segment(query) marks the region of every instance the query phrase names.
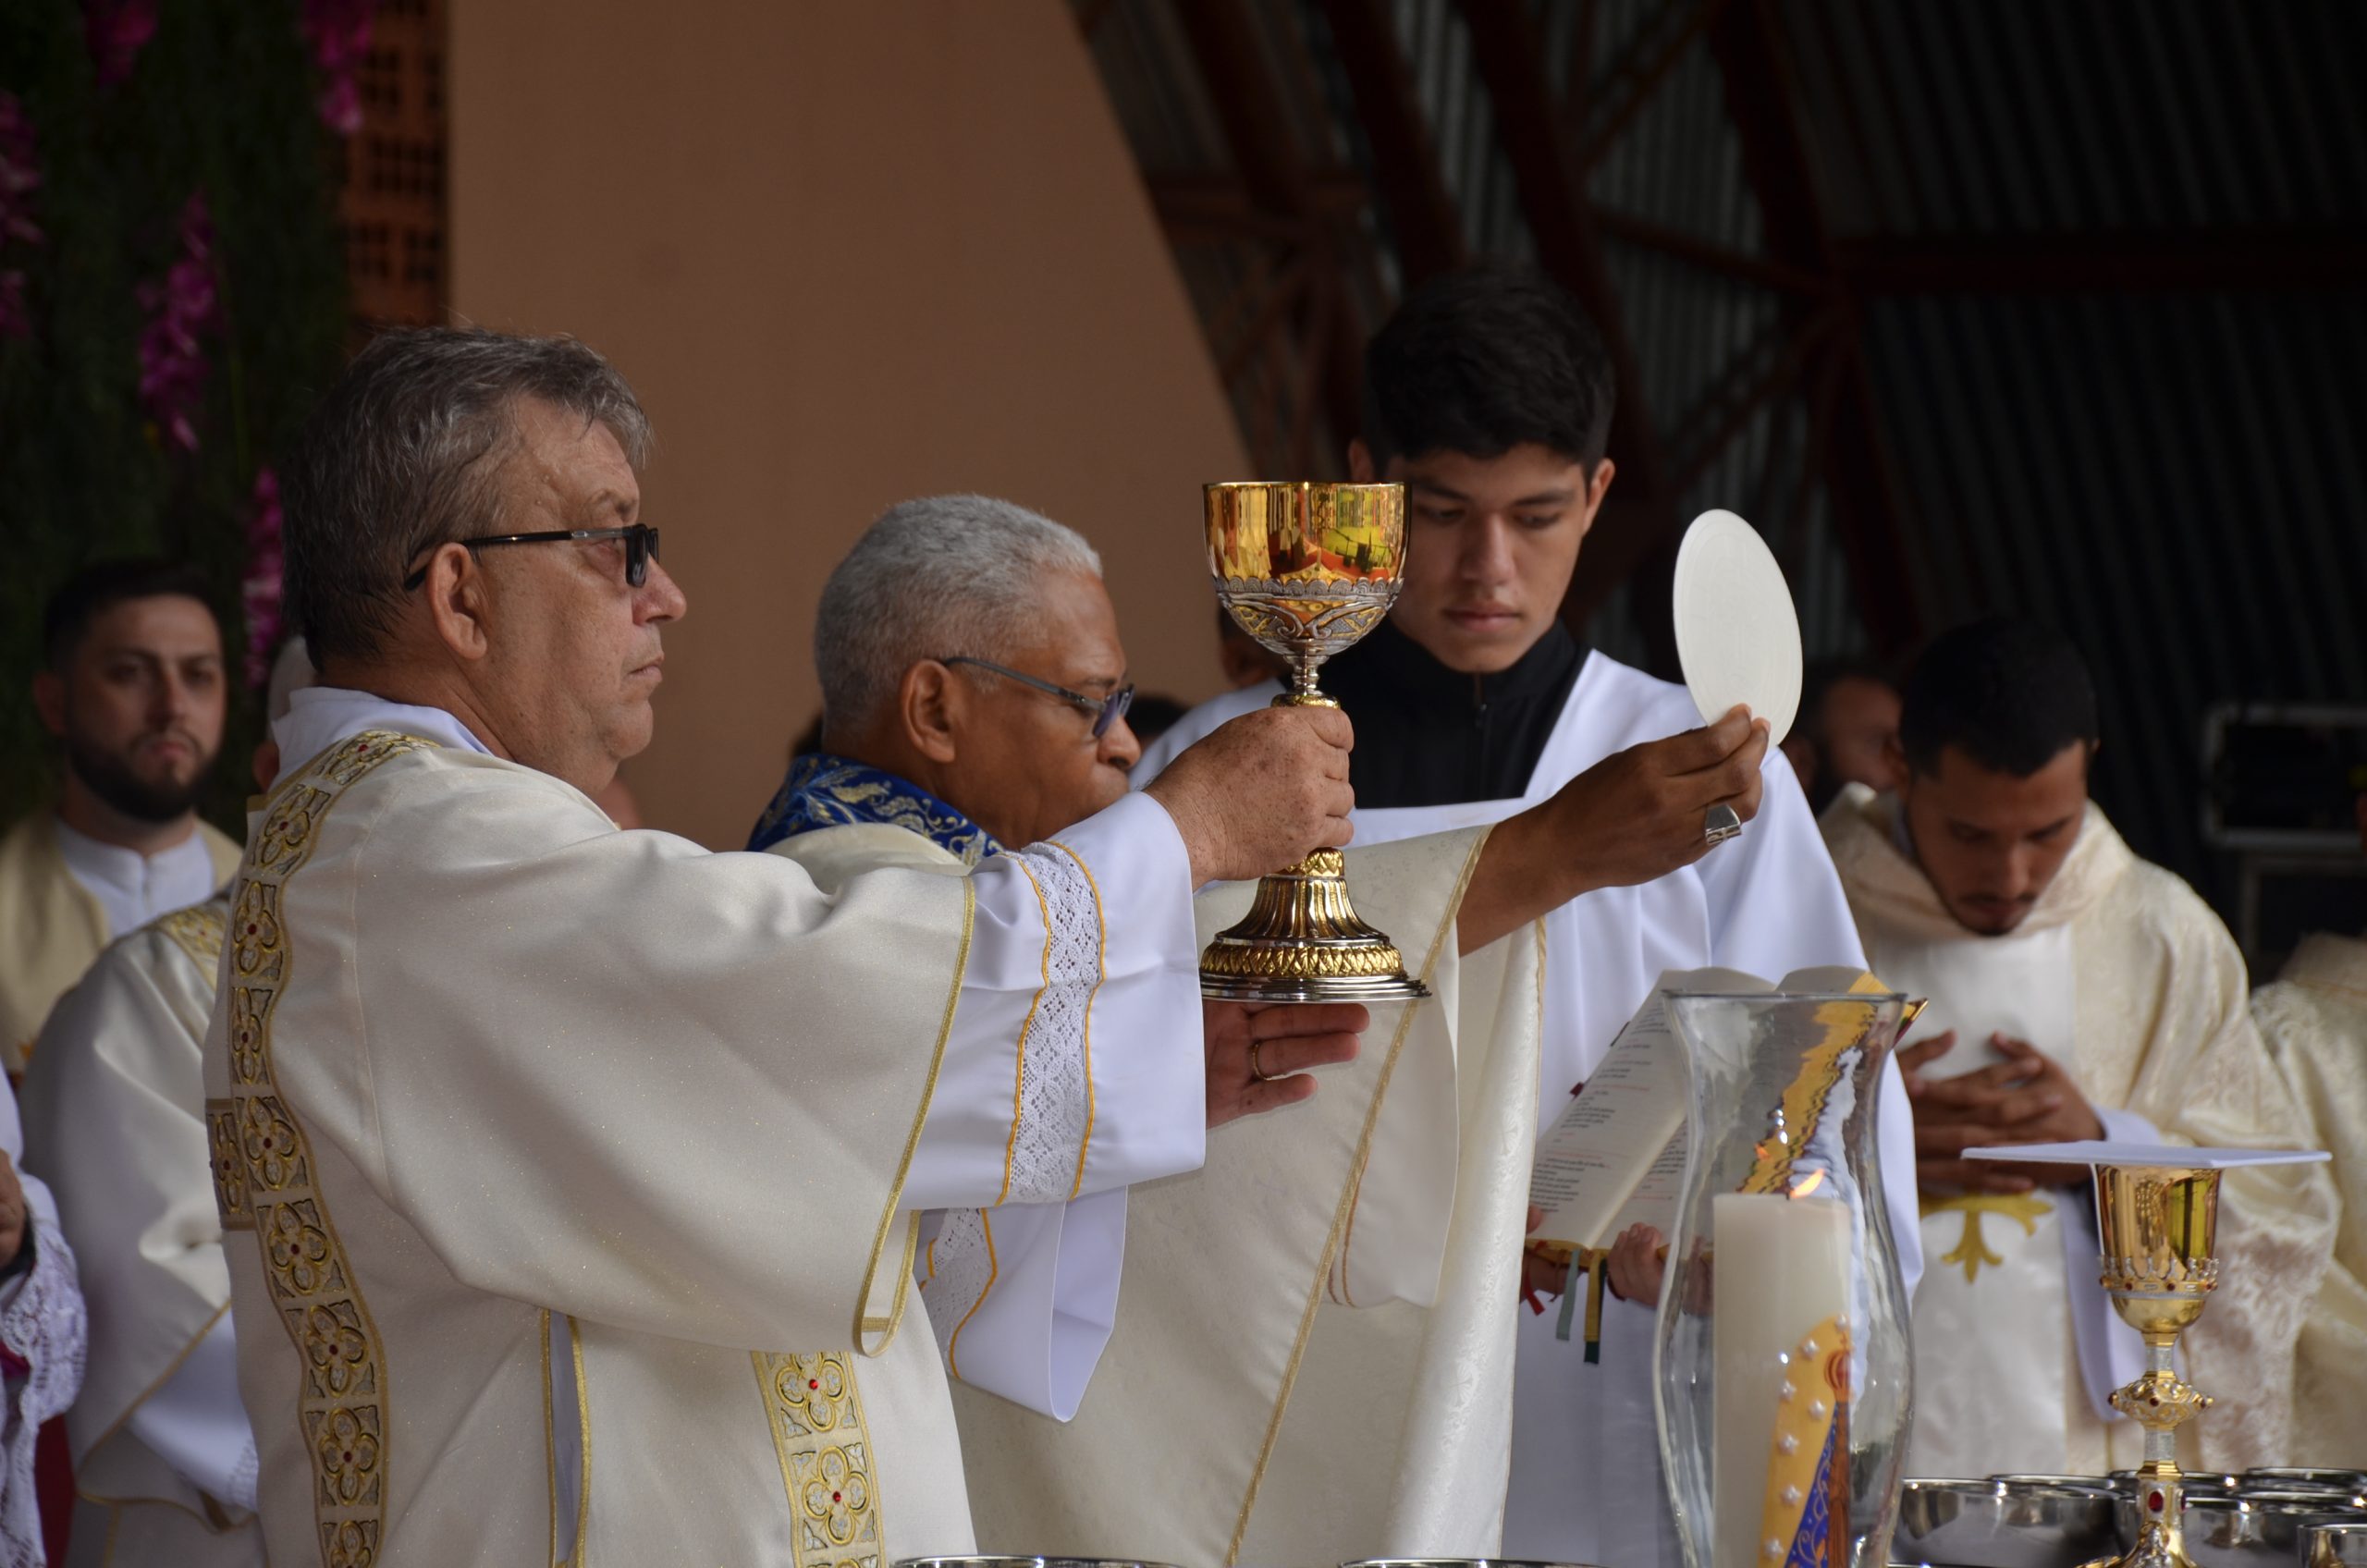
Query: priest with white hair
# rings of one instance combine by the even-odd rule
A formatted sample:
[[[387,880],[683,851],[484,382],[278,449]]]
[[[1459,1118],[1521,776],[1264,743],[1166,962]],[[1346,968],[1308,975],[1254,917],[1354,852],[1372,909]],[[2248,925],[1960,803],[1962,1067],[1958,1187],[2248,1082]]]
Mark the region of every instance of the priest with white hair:
[[[994,1550],[1112,1555],[1149,1549],[1187,1561],[1334,1561],[1367,1555],[1492,1555],[1510,1435],[1513,1327],[1541,1018],[1539,916],[1590,888],[1649,879],[1702,852],[1696,824],[1706,802],[1731,797],[1747,818],[1758,804],[1754,760],[1729,756],[1736,736],[1685,735],[1598,767],[1510,820],[1345,855],[1360,913],[1396,940],[1437,999],[1376,1007],[1375,1051],[1322,1072],[1322,1094],[1261,1035],[1280,1020],[1322,1008],[1269,1007],[1248,1016],[1247,1059],[1270,1114],[1226,1127],[1200,1172],[1055,1208],[994,1205],[928,1216],[920,1287],[953,1378],[979,1535]],[[801,862],[826,888],[881,864],[974,876],[1028,841],[1054,843],[1123,796],[1140,750],[1127,726],[1127,660],[1097,554],[1076,532],[1004,500],[945,495],[895,506],[868,529],[824,585],[814,641],[825,706],[822,752],[797,758],[750,841]],[[1354,1407],[1292,1398],[1303,1369],[1362,1367],[1368,1397]],[[1201,893],[1202,937],[1239,917],[1252,889],[1234,882]],[[1038,1304],[1061,1287],[1083,1311],[1046,1322]],[[1316,1320],[1322,1300],[1366,1309]]]
[[[111,944],[48,1016],[22,1090],[29,1166],[50,1183],[91,1313],[89,1371],[66,1420],[77,1492],[68,1564],[169,1563],[193,1568],[260,1568],[266,1559],[255,1510],[258,1454],[237,1380],[237,1345],[202,1108],[202,1046],[216,995],[229,904],[227,888],[208,900],[164,915]],[[274,663],[265,696],[266,718],[276,721],[313,674],[301,639],[290,639]],[[257,789],[268,790],[279,768],[279,749],[266,739],[252,761]]]
[[[1196,992],[1191,888],[1262,871],[1345,839],[1344,720],[1303,713],[1230,729],[1181,762],[1164,787],[958,879],[884,868],[825,892],[795,864],[615,827],[591,799],[650,738],[666,628],[687,609],[639,507],[647,420],[621,375],[580,342],[439,328],[381,334],[326,394],[283,471],[288,604],[323,677],[273,729],[289,766],[258,811],[230,897],[222,987],[204,1047],[206,1112],[245,1402],[260,1456],[259,1511],[273,1563],[394,1568],[467,1562],[724,1562],[803,1568],[968,1550],[972,1536],[943,1368],[927,1334],[901,1332],[921,1211],[1013,1202],[1058,1207],[1200,1163],[1206,1126],[1257,1102],[1220,1015],[1210,1049]],[[1317,1062],[1354,1048],[1334,1026],[1308,1035],[1284,1025],[1267,1060]],[[1063,1312],[1068,1283],[1055,1280],[1041,1312]]]

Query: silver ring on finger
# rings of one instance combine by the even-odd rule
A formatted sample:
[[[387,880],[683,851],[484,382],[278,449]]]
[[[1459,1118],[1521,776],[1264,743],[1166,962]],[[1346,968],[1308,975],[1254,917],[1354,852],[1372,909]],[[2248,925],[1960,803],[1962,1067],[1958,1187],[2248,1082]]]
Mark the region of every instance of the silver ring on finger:
[[[1261,1041],[1254,1039],[1250,1042],[1248,1054],[1251,1077],[1259,1082],[1270,1083],[1284,1075],[1268,1073],[1263,1070],[1260,1056]]]
[[[1744,825],[1734,807],[1724,802],[1719,802],[1709,807],[1705,815],[1703,835],[1706,842],[1713,847],[1741,835]]]

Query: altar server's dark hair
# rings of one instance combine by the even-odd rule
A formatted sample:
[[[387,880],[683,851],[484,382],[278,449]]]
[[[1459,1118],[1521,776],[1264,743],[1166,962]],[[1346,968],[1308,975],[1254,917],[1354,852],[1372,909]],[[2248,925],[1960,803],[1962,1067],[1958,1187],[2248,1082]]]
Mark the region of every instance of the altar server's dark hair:
[[[1603,338],[1568,292],[1532,269],[1486,265],[1444,275],[1414,290],[1369,343],[1366,359],[1361,434],[1378,469],[1394,456],[1417,458],[1442,450],[1487,459],[1532,442],[1591,467],[1604,456],[1614,401],[1613,371]]]
[[[529,397],[607,427],[636,470],[644,462],[651,439],[647,420],[629,384],[603,356],[571,337],[522,336],[472,328],[429,327],[384,331],[360,352],[313,410],[280,474],[284,510],[285,594],[293,630],[305,638],[316,668],[332,657],[365,657],[377,652],[393,619],[405,578],[420,557],[442,544],[498,533],[498,476],[515,444],[516,404]]]
[[[2099,706],[2086,661],[2068,638],[2054,629],[2018,618],[1996,617],[1956,629],[1938,637],[1918,660],[1902,691],[1900,741],[1910,767],[1920,776],[1935,774],[1943,749],[1953,745],[1983,768],[2018,778],[2033,776],[2076,741],[2094,746],[2100,739]]]

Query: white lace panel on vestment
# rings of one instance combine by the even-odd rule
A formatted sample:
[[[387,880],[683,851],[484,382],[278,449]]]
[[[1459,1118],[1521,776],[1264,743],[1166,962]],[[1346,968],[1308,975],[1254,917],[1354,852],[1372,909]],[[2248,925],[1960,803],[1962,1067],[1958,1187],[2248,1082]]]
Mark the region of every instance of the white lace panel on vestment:
[[[1102,917],[1096,889],[1078,858],[1058,846],[1038,846],[1012,856],[1036,884],[1048,927],[1043,980],[1020,1041],[1016,1114],[1001,1202],[1066,1202],[1079,1190],[1093,1114],[1089,1029],[1090,1008],[1101,977],[1104,946]]]
[[[941,1229],[927,1249],[926,1270],[921,1288],[928,1308],[927,1317],[954,1376],[959,1378],[958,1340],[960,1333],[994,1282],[996,1266],[987,1213],[978,1209],[946,1210]]]

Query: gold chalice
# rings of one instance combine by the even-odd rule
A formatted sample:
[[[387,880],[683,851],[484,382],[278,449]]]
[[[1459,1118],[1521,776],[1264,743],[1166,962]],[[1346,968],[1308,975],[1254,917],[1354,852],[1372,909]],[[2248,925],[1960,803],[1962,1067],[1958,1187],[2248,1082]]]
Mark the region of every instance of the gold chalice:
[[[2144,1458],[2136,1474],[2140,1537],[2127,1554],[2089,1564],[2087,1568],[2194,1568],[2182,1537],[2183,1476],[2175,1458],[2176,1430],[2214,1403],[2177,1375],[2172,1361],[2178,1336],[2200,1317],[2219,1274],[2214,1246],[2221,1170],[2098,1164],[2092,1169],[2103,1252],[2101,1281],[2122,1319],[2139,1331],[2147,1348],[2147,1370],[2111,1396],[2114,1406],[2145,1428]]]
[[[1378,626],[1398,596],[1404,547],[1404,494],[1403,485],[1253,482],[1207,484],[1204,491],[1210,566],[1220,602],[1245,632],[1290,663],[1293,683],[1274,705],[1339,706],[1315,684],[1319,665]],[[1405,973],[1401,954],[1389,938],[1358,919],[1351,904],[1339,850],[1324,850],[1260,880],[1247,917],[1217,936],[1204,952],[1199,974],[1204,997],[1268,1002],[1368,1001],[1426,997],[1429,989]]]

